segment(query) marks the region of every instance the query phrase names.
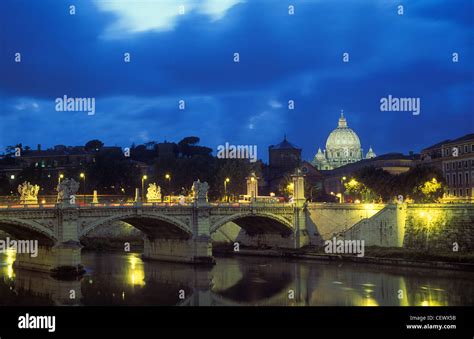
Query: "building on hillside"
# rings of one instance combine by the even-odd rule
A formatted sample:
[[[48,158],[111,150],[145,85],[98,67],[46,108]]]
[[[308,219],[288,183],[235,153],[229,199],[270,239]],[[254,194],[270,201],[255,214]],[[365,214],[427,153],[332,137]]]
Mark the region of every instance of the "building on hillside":
[[[404,155],[400,153],[390,153],[382,155],[373,158],[361,160],[357,162],[345,165],[330,171],[323,171],[324,177],[324,188],[327,194],[338,195],[336,194],[341,194],[345,191],[344,184],[349,179],[358,171],[367,167],[373,167],[377,169],[382,169],[394,175],[400,174],[405,172],[419,163],[419,154],[414,154]]]
[[[474,132],[455,139],[449,140],[445,140],[422,150],[421,155],[422,164],[434,166],[441,170],[448,186],[444,197],[446,201],[455,201],[474,200]]]

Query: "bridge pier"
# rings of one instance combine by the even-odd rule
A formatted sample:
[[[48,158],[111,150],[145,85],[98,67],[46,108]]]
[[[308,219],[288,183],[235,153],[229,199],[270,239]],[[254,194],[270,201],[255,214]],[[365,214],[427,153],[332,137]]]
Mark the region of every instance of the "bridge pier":
[[[16,259],[14,264],[15,268],[24,269],[32,271],[48,272],[57,275],[71,275],[80,274],[82,270],[81,261],[81,250],[82,246],[74,242],[67,242],[65,243],[59,243],[53,246],[38,246],[38,251],[37,256],[34,257],[29,254],[17,254]]]
[[[82,247],[79,241],[78,228],[79,212],[74,205],[68,205],[58,209],[54,212],[57,223],[55,230],[55,237],[46,241],[41,241],[38,246],[38,252],[36,256],[29,254],[17,254],[14,266],[23,269],[37,271],[47,272],[60,277],[65,276],[78,275],[83,272],[83,268],[81,264],[81,251]]]
[[[144,242],[144,250],[143,257],[147,259],[176,262],[199,264],[209,264],[213,263],[213,258],[209,255],[211,243],[207,241],[196,241],[192,239],[150,239],[149,237],[145,237]]]
[[[195,205],[192,211],[192,231],[193,236],[178,238],[153,238],[146,236],[144,240],[144,250],[143,257],[149,259],[178,262],[197,264],[214,264],[215,261],[212,255],[212,246],[210,234],[209,208],[205,205]]]
[[[307,217],[307,212],[305,207],[300,207],[302,208],[295,207],[293,225],[294,223],[294,235],[293,233],[294,241],[294,248],[297,249],[310,245],[311,241],[307,227],[306,219]]]
[[[305,185],[304,176],[298,168],[295,173],[292,177],[294,190],[294,202],[295,206],[293,215],[294,233],[294,248],[296,249],[301,248],[310,244],[310,238],[308,233],[306,220],[307,216],[307,206],[304,187]]]

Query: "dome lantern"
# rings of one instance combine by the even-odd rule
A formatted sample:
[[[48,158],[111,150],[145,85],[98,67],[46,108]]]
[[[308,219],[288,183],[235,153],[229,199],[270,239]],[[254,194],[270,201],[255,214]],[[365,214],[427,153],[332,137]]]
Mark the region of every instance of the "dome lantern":
[[[341,111],[341,115],[338,122],[338,128],[347,128],[347,122],[344,116],[343,111],[342,109]]]

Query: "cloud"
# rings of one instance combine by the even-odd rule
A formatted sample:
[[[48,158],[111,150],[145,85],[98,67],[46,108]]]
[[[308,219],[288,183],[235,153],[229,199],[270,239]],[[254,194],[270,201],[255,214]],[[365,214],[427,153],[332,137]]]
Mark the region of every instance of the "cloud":
[[[115,21],[107,27],[105,37],[110,38],[123,38],[124,35],[148,32],[163,32],[173,30],[182,16],[189,14],[196,13],[206,16],[212,22],[222,19],[226,14],[228,10],[237,4],[243,2],[240,0],[183,0],[179,1],[167,0],[162,1],[156,0],[148,0],[137,2],[133,0],[96,0],[95,3],[100,11],[113,14],[115,17]]]
[[[272,108],[277,109],[282,107],[282,104],[279,102],[275,100],[270,100],[269,102],[269,106]]]
[[[396,15],[397,1],[320,0],[316,1],[295,1],[296,15],[288,16],[287,5],[268,0],[236,1],[215,0],[193,1],[77,1],[76,16],[68,15],[69,0],[2,0],[0,4],[0,21],[4,29],[0,38],[0,150],[16,142],[27,144],[82,144],[93,138],[100,138],[107,144],[130,145],[131,141],[141,142],[140,133],[147,130],[150,140],[176,140],[189,135],[200,135],[202,144],[212,147],[227,141],[236,144],[256,144],[262,149],[279,142],[285,132],[291,142],[302,146],[304,158],[312,158],[318,146],[323,146],[330,131],[336,127],[341,108],[345,110],[350,125],[359,135],[365,149],[371,144],[376,152],[417,150],[442,139],[454,138],[472,130],[472,101],[473,57],[470,43],[473,27],[467,24],[473,6],[470,0],[421,0],[405,6],[405,16]],[[422,114],[418,119],[400,114],[380,114],[379,99],[387,94],[422,98]],[[82,113],[54,112],[54,98],[63,97],[96,97],[96,116],[90,117]],[[15,64],[11,55],[18,51],[22,52],[22,63]],[[179,99],[186,99],[186,111],[179,111],[176,106]],[[242,56],[239,65],[231,61],[236,50]],[[460,61],[456,64],[451,61],[452,52],[460,52]],[[342,63],[342,52],[350,52],[350,63]],[[123,63],[124,52],[131,52],[131,63]],[[295,110],[288,110],[285,105],[290,99],[295,101]],[[179,16],[179,4],[184,4],[186,16]]]
[[[14,100],[11,104],[11,105],[15,110],[20,111],[28,111],[26,112],[33,111],[38,111],[39,107],[39,105],[34,99],[21,97]]]

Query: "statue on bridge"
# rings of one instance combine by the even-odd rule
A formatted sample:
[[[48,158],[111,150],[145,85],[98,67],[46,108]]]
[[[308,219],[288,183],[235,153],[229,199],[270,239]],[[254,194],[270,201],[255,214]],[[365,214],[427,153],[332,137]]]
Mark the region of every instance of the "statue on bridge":
[[[57,202],[63,205],[75,205],[75,201],[76,199],[75,195],[79,189],[79,183],[73,179],[67,178],[63,180],[58,185],[56,189],[58,193],[57,198]]]
[[[41,187],[37,185],[33,185],[29,182],[25,181],[24,183],[19,185],[18,187],[18,191],[20,195],[20,203],[23,204],[38,204],[38,198],[37,198],[40,188]]]
[[[199,179],[198,180],[194,182],[192,187],[193,197],[196,205],[206,205],[208,201],[208,194],[209,186],[207,182],[202,182],[201,183]]]
[[[147,197],[147,202],[155,203],[156,202],[161,202],[162,197],[161,194],[161,190],[160,186],[156,185],[156,183],[151,183],[153,184],[149,184],[149,186],[147,190],[146,199]]]

